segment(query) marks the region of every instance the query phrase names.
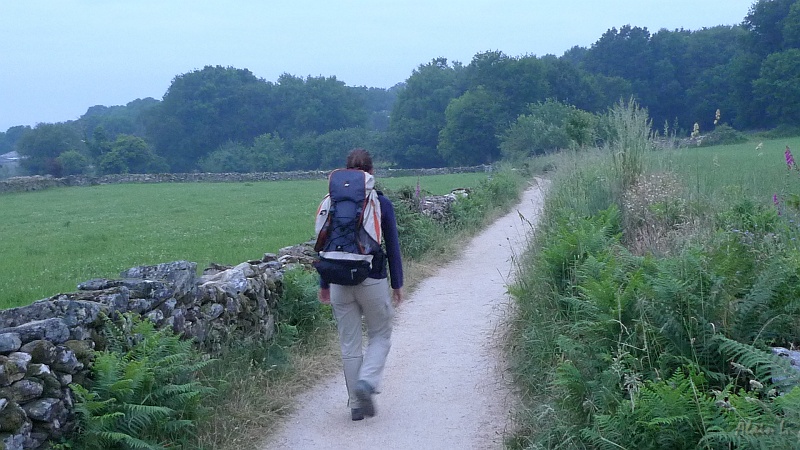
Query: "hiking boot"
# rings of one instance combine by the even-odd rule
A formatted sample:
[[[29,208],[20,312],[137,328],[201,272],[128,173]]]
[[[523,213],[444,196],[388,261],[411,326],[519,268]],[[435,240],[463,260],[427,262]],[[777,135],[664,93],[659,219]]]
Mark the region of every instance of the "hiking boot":
[[[359,421],[364,419],[364,415],[361,409],[359,408],[352,408],[351,411],[351,417],[352,421]]]
[[[359,380],[356,385],[355,392],[361,406],[360,411],[366,416],[371,417],[375,415],[375,410],[372,395],[374,392],[374,388],[370,384],[363,380]]]

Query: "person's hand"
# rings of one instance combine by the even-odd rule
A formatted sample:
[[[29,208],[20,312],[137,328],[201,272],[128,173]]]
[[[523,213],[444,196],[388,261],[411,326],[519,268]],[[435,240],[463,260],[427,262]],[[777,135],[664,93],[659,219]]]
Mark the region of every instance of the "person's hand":
[[[321,303],[326,304],[330,304],[330,289],[328,288],[320,288],[319,292],[318,293],[318,298]]]
[[[399,289],[393,289],[392,294],[393,304],[396,306],[400,304],[403,300],[403,297],[402,288],[397,288]]]

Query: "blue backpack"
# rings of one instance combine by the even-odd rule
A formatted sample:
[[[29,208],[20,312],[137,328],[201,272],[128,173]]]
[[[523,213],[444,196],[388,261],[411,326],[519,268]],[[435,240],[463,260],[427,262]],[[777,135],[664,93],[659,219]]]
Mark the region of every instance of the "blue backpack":
[[[320,259],[314,264],[322,279],[329,284],[356,285],[364,281],[370,272],[374,255],[380,254],[381,232],[381,211],[377,193],[374,188],[374,177],[369,173],[355,169],[339,169],[332,172],[329,177],[329,193],[323,199],[317,211],[315,229],[317,238],[314,249],[319,253]]]

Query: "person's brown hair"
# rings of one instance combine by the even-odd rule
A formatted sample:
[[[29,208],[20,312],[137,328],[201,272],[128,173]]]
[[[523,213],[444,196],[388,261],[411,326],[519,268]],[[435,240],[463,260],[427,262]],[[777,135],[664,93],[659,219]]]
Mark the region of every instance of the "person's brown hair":
[[[372,172],[373,166],[372,159],[369,153],[364,148],[356,148],[351,150],[347,157],[346,164],[346,169],[358,169],[367,172]]]

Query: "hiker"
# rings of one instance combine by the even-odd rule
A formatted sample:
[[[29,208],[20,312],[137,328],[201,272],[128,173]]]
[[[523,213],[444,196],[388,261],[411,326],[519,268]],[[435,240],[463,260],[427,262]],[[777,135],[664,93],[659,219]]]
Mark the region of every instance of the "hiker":
[[[377,191],[379,206],[380,227],[377,245],[381,242],[380,233],[385,244],[385,252],[379,244],[372,253],[371,264],[365,279],[358,284],[350,285],[329,283],[322,279],[320,283],[319,299],[322,303],[331,305],[338,329],[346,387],[348,391],[352,421],[361,420],[366,416],[375,416],[375,409],[372,397],[379,387],[387,355],[389,351],[394,307],[402,301],[403,273],[398,234],[393,206],[390,200]],[[369,180],[374,173],[372,159],[367,150],[356,148],[349,153],[346,162],[347,169],[357,169],[370,175]],[[362,316],[366,324],[368,339],[366,349],[362,355]],[[387,260],[392,289],[390,297],[387,276]]]

